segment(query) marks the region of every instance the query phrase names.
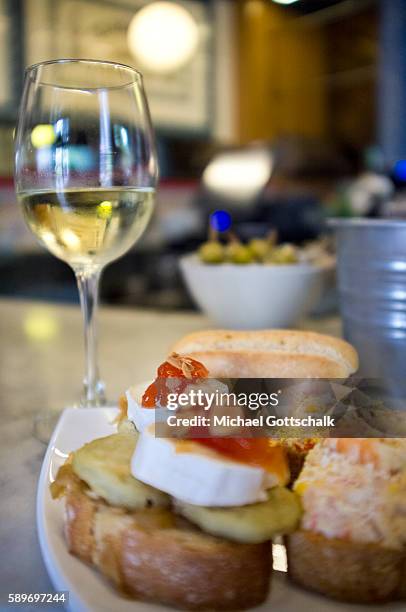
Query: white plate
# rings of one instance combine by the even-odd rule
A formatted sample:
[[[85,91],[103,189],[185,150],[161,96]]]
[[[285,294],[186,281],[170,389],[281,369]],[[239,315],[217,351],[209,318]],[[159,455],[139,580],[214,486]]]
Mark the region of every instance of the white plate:
[[[52,501],[49,490],[49,485],[53,480],[59,467],[65,460],[68,454],[92,439],[114,433],[115,428],[112,422],[118,410],[114,408],[86,409],[65,409],[60,419],[51,440],[44,460],[38,485],[37,500],[37,525],[42,555],[52,582],[56,590],[64,590],[70,593],[68,609],[74,612],[140,612],[163,612],[169,609],[160,606],[124,599],[95,571],[67,552],[63,534],[64,501]],[[256,610],[266,611],[270,609],[274,612],[293,612],[310,609],[314,612],[366,612],[372,609],[398,611],[406,609],[402,604],[390,604],[383,606],[357,606],[337,603],[296,588],[286,580],[286,575],[281,572],[274,572],[271,595],[268,601]]]

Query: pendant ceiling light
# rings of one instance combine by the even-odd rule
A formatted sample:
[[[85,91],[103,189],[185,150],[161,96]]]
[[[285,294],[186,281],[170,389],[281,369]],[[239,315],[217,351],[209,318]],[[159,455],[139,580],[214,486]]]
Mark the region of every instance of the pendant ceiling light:
[[[146,5],[135,14],[129,26],[127,38],[130,51],[140,66],[149,72],[160,73],[168,73],[173,72],[184,66],[193,56],[196,51],[199,39],[198,25],[192,14],[180,4],[167,1],[158,1]]]

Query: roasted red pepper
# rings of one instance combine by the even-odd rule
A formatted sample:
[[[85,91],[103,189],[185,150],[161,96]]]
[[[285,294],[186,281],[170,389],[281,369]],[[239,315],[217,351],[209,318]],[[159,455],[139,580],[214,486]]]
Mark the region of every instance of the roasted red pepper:
[[[172,352],[167,361],[160,365],[157,371],[157,377],[153,383],[146,389],[142,399],[142,406],[146,408],[154,408],[159,401],[162,406],[169,389],[163,379],[170,378],[176,378],[181,379],[185,382],[179,385],[177,392],[181,392],[186,385],[188,380],[194,380],[208,377],[208,370],[203,364],[196,360],[189,357],[184,357]],[[170,392],[174,392],[173,388]]]

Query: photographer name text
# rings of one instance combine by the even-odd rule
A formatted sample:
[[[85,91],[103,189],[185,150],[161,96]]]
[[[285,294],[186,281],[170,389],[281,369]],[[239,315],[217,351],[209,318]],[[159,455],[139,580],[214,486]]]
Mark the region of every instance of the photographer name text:
[[[195,415],[191,417],[171,415],[166,418],[167,425],[171,427],[227,427],[231,428],[244,427],[306,427],[310,428],[321,427],[335,427],[335,419],[329,415],[324,415],[320,417],[314,417],[309,415],[304,417],[291,417],[293,416],[277,417],[274,415],[262,415],[252,418],[237,416],[232,417],[227,415],[219,416],[215,415],[211,416]]]

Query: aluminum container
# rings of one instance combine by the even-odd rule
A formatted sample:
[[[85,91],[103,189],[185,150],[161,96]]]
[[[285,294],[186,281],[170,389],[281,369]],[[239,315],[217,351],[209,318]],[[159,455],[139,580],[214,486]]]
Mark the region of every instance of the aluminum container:
[[[337,239],[337,268],[340,309],[343,320],[343,336],[356,347],[360,356],[360,372],[363,376],[378,378],[384,381],[386,389],[393,395],[406,397],[406,221],[369,219],[335,219],[330,222],[336,233]]]

